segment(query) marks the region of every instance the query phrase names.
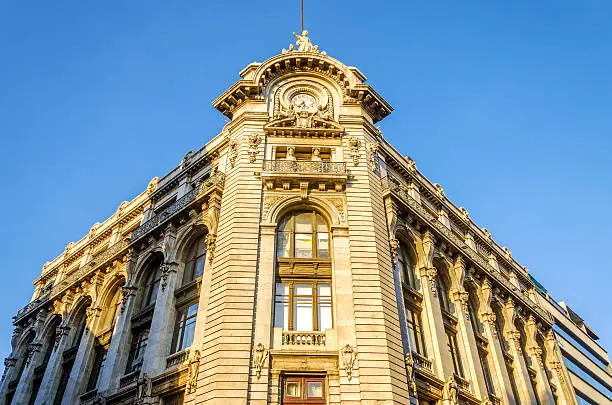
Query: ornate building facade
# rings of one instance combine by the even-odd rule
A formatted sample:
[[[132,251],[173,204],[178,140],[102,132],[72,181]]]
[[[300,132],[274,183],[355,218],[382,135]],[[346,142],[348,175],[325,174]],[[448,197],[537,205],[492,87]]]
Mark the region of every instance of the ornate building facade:
[[[178,166],[162,178],[154,178],[142,194],[121,204],[113,216],[93,226],[87,235],[44,266],[31,302],[14,317],[13,353],[6,359],[0,394],[0,404],[68,405],[73,404],[447,404],[578,404],[573,376],[567,367],[547,299],[525,269],[514,260],[509,250],[496,244],[488,231],[472,222],[467,211],[448,200],[442,187],[427,180],[411,158],[403,156],[387,142],[375,124],[392,112],[391,106],[370,86],[358,68],[346,66],[313,45],[304,31],[288,49],[262,63],[253,63],[240,72],[240,79],[212,103],[229,121],[224,130],[198,151],[187,153]]]

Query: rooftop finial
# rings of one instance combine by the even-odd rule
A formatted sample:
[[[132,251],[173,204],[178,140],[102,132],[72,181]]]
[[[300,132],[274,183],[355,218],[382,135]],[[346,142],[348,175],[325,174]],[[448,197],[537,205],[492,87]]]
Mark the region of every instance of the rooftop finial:
[[[302,33],[305,32],[304,21],[304,0],[301,0],[301,29]]]

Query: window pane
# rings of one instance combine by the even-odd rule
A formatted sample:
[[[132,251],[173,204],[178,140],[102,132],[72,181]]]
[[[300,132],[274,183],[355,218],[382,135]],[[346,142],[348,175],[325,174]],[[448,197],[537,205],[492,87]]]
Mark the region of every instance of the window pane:
[[[321,297],[331,297],[331,288],[330,284],[318,284],[317,289],[318,287],[318,296]]]
[[[312,233],[307,234],[295,234],[295,258],[312,258]]]
[[[205,256],[203,256],[196,260],[196,267],[195,271],[194,278],[195,279],[202,276],[205,262],[206,259]]]
[[[307,383],[307,395],[308,397],[317,398],[321,398],[323,395],[323,386],[321,381],[310,381],[308,382]]]
[[[289,330],[289,288],[288,284],[284,283],[277,283],[276,286],[275,313],[274,327],[279,327],[284,329],[282,330]]]
[[[194,267],[194,261],[190,260],[191,261],[187,262],[185,267],[183,280],[183,284],[185,284],[193,280],[194,279],[193,275]]]
[[[206,254],[206,246],[205,237],[201,237],[203,238],[200,238],[197,245],[196,256],[197,257],[201,256]]]
[[[323,218],[318,214],[316,214],[316,228],[317,232],[326,233],[328,232],[328,229],[327,224]]]
[[[295,397],[299,398],[301,396],[300,393],[300,382],[296,381],[292,381],[290,382],[286,382],[285,396],[291,397]]]
[[[183,339],[180,349],[181,350],[183,350],[191,346],[194,336],[196,319],[195,317],[188,320],[184,328],[184,332]]]
[[[279,223],[278,231],[281,232],[288,232],[291,230],[289,225],[290,225],[291,216],[289,215],[285,217],[284,217],[280,224]]]
[[[326,297],[319,297],[318,314],[318,324],[320,332],[326,329],[332,328],[332,316],[331,299]]]
[[[312,318],[313,317],[312,310],[312,298],[307,298],[295,298],[294,310],[295,322],[295,330],[300,331],[313,331]]]
[[[279,232],[277,235],[277,257],[290,257],[290,233],[286,232]]]
[[[312,233],[312,213],[302,213],[295,216],[295,233]]]
[[[294,294],[297,295],[304,295],[311,296],[312,294],[312,285],[310,284],[295,284],[294,287]]]
[[[329,234],[327,233],[317,233],[317,256],[320,258],[328,258],[329,256]]]

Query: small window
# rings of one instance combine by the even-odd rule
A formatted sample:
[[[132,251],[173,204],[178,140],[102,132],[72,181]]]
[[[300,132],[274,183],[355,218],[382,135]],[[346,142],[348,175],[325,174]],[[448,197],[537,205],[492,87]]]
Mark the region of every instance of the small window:
[[[304,403],[313,404],[325,404],[326,400],[325,395],[325,378],[313,376],[303,377],[295,377],[291,376],[285,378],[283,386],[283,403],[304,404]]]
[[[276,282],[275,309],[275,327],[283,328],[283,330],[304,331],[325,331],[325,329],[332,328],[332,308],[331,285],[329,282],[298,280],[282,282]]]

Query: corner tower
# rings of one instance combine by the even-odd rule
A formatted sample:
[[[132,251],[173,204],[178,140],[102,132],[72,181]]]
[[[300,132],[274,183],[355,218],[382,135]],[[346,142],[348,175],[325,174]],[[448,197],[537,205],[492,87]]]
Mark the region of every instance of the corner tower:
[[[241,78],[212,104],[230,120],[223,132],[228,145],[225,187],[210,282],[204,279],[206,321],[200,324],[204,362],[197,389],[197,403],[232,403],[275,404],[309,395],[308,388],[328,403],[382,404],[409,403],[409,399],[380,178],[381,164],[378,157],[380,131],[373,125],[391,113],[392,107],[366,83],[364,75],[356,68],[346,66],[317,48],[304,32],[296,37],[297,44],[264,62],[251,64],[240,73]]]

